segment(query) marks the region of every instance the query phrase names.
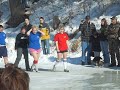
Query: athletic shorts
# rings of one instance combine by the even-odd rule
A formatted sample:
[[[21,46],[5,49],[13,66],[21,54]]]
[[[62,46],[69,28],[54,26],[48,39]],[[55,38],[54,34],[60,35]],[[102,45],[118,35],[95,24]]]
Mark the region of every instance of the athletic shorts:
[[[8,57],[7,50],[6,46],[1,46],[0,49],[0,58],[4,57]]]
[[[29,52],[31,53],[35,52],[33,53],[40,53],[41,51],[41,49],[37,49],[29,48]]]
[[[69,51],[67,50],[62,51],[56,52],[59,53],[64,53]]]

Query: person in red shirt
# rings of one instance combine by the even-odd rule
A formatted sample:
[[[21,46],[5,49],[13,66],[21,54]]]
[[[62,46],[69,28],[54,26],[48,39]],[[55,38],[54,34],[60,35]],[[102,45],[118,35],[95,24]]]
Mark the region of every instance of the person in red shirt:
[[[68,42],[69,38],[67,33],[65,32],[63,31],[65,31],[63,26],[60,26],[59,29],[59,33],[56,34],[54,38],[54,39],[56,46],[57,54],[57,58],[56,62],[53,67],[53,71],[55,71],[56,66],[61,60],[63,56],[64,69],[64,72],[69,72],[69,70],[67,70],[67,55],[69,43]]]

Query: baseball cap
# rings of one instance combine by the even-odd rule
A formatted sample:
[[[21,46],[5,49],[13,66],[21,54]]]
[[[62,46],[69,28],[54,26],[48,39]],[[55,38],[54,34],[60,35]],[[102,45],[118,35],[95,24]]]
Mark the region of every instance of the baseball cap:
[[[116,19],[117,21],[117,17],[115,16],[114,16],[110,19],[112,20]]]

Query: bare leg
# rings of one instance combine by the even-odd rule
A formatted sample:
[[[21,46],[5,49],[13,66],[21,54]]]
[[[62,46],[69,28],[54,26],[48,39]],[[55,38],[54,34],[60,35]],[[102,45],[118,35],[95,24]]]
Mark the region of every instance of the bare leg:
[[[31,55],[32,55],[34,59],[33,64],[31,67],[31,70],[35,69],[36,71],[37,72],[38,72],[37,63],[38,65],[38,61],[39,57],[38,59],[39,56],[40,55],[34,52],[32,52]]]
[[[8,57],[3,57],[5,65],[8,64]]]
[[[64,72],[69,72],[69,70],[67,70],[67,52],[64,52],[63,55],[63,62],[64,68]]]
[[[53,71],[55,71],[56,67],[57,64],[61,61],[62,57],[62,53],[57,53],[57,59],[53,67]]]

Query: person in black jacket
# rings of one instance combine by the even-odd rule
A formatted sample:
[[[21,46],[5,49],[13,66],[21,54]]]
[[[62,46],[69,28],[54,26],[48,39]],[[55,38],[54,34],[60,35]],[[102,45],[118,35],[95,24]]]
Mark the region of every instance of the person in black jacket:
[[[26,66],[26,71],[30,71],[29,63],[28,58],[28,42],[29,44],[28,40],[28,36],[26,34],[26,30],[24,26],[23,28],[22,26],[21,31],[16,37],[15,46],[15,50],[17,50],[17,56],[16,60],[14,64],[17,68],[18,66],[18,65],[21,59],[23,53],[24,57]]]
[[[94,32],[94,33],[91,37],[92,49],[94,53],[94,57],[100,57],[101,48],[100,45],[100,38],[97,32]]]
[[[32,27],[32,25],[30,23],[29,18],[26,17],[25,20],[25,24],[22,26],[26,28],[26,34]]]

